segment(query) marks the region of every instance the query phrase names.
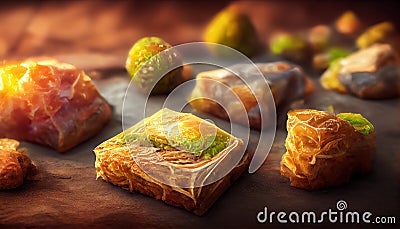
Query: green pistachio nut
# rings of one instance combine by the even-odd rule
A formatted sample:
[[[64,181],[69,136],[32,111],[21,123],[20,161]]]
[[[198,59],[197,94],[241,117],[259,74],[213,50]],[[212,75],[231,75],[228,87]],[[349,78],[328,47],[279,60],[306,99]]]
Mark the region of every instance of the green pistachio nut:
[[[148,93],[151,89],[151,94],[163,94],[171,92],[178,85],[185,81],[182,67],[179,67],[169,72],[169,68],[183,65],[179,54],[166,42],[162,39],[157,37],[144,37],[135,43],[130,50],[126,62],[126,69],[132,79],[133,83],[138,89],[144,93]]]
[[[257,35],[256,30],[248,16],[240,12],[234,8],[229,8],[222,11],[214,17],[214,18],[208,25],[205,31],[204,36],[204,41],[209,42],[216,43],[228,46],[239,51],[245,55],[249,57],[254,56],[259,48],[259,44]],[[222,55],[224,53],[219,53]]]
[[[285,59],[292,61],[296,63],[307,63],[310,61],[311,57],[310,58],[311,52],[310,47],[306,39],[300,36],[294,34],[284,33],[278,33],[271,37],[269,44],[270,51],[274,54],[280,56]]]
[[[365,135],[368,135],[374,131],[374,126],[365,118],[360,114],[348,113],[341,113],[337,115],[337,116],[344,120],[348,121],[355,129]]]
[[[333,47],[328,50],[329,56],[329,64],[331,64],[335,61],[342,58],[347,57],[350,53],[349,51],[343,48],[337,47]]]

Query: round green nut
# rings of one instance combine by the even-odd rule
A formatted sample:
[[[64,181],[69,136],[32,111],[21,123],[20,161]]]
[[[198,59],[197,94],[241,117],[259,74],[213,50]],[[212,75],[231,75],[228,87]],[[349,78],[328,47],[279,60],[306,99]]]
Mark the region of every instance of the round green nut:
[[[249,57],[256,55],[259,48],[259,43],[256,31],[251,21],[248,16],[238,11],[238,9],[232,7],[222,11],[216,15],[208,25],[205,31],[204,36],[204,41],[209,42],[225,45],[237,50],[245,55]]]
[[[159,94],[165,94],[170,92],[177,86],[187,80],[184,75],[183,71],[183,67],[179,67],[169,72],[168,72],[171,67],[182,66],[182,61],[180,55],[170,47],[172,46],[159,37],[144,37],[135,43],[130,50],[127,58],[125,67],[132,79],[133,83],[138,89],[144,93]],[[168,73],[164,75],[167,71]]]
[[[283,58],[294,62],[298,64],[303,64],[308,65],[311,59],[311,48],[309,44],[305,38],[301,36],[296,34],[284,33],[279,33],[272,35],[269,41],[269,48],[272,53]]]

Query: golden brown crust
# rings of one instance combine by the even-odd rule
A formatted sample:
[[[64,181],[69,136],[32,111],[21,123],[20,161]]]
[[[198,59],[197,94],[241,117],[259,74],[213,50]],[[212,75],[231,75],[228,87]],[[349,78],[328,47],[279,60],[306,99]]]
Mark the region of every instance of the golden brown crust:
[[[15,188],[19,186],[23,183],[23,173],[17,157],[15,153],[8,151],[0,150],[0,190],[9,189]]]
[[[309,94],[315,90],[315,86],[311,79],[305,75],[299,67],[283,62],[266,63],[256,64],[257,68],[252,65],[241,64],[230,66],[231,70],[239,73],[246,81],[246,83],[230,71],[225,69],[221,69],[203,72],[199,73],[196,77],[197,81],[190,98],[190,105],[196,110],[211,114],[221,118],[257,129],[261,129],[261,116],[259,106],[266,108],[272,99],[266,94],[267,90],[267,83],[270,88],[276,106],[280,106]],[[247,117],[242,117],[243,109]],[[261,73],[263,77],[255,77]],[[227,114],[235,114],[230,116]]]
[[[49,58],[35,58],[16,63],[7,63],[0,67],[0,76],[4,83],[0,89],[0,132],[0,137],[4,137],[33,142],[52,147],[60,152],[64,152],[96,134],[109,121],[111,114],[111,108],[98,91],[91,79],[81,70],[72,65]]]
[[[101,148],[95,148],[96,160],[95,165],[97,174],[97,178],[101,177],[102,179],[115,185],[127,188],[131,191],[135,191],[148,196],[161,200],[170,205],[183,208],[197,215],[202,215],[207,211],[223,192],[225,192],[229,187],[245,170],[250,162],[247,152],[232,171],[221,179],[213,183],[203,186],[192,188],[188,188],[174,187],[160,182],[154,179],[147,174],[137,165],[127,147],[111,149]],[[236,153],[236,151],[232,151],[229,153]]]
[[[242,174],[249,164],[248,154],[244,149],[244,145],[242,140],[234,137],[213,125],[209,124],[228,137],[229,143],[218,153],[211,158],[199,156],[195,156],[191,153],[174,149],[170,151],[140,143],[134,140],[126,140],[131,132],[137,134],[145,132],[146,136],[155,135],[161,138],[166,137],[165,132],[166,128],[170,135],[179,127],[181,139],[176,140],[192,139],[193,135],[198,139],[199,127],[203,120],[190,114],[180,113],[164,109],[145,119],[129,129],[104,142],[95,148],[96,159],[95,163],[97,178],[101,178],[115,185],[123,187],[163,201],[170,205],[183,208],[198,215],[204,214],[224,191]],[[142,130],[143,126],[148,127]]]
[[[363,99],[377,99],[394,98],[400,96],[400,91],[398,87],[400,84],[400,60],[394,48],[388,44],[382,44],[376,43],[367,48],[358,51],[346,57],[339,60],[331,65],[322,75],[319,81],[324,89],[335,90],[341,93],[345,93],[352,94]]]
[[[287,152],[282,156],[281,165],[281,174],[289,178],[292,186],[305,189],[311,190],[340,185],[349,181],[352,175],[356,173],[364,173],[369,172],[372,168],[372,162],[375,151],[375,132],[365,135],[359,132],[348,122],[334,115],[327,112],[311,110],[299,110],[288,112],[288,118],[287,125],[288,135],[286,141],[286,146]]]
[[[19,142],[15,140],[2,138],[4,139],[0,139],[0,190],[10,189],[18,187],[22,184],[24,180],[35,172],[36,168],[28,156],[16,150],[19,144]]]

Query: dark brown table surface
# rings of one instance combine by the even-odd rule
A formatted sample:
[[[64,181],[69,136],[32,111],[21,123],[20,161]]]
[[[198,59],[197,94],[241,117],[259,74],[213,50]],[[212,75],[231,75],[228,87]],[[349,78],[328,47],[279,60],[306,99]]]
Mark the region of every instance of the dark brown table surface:
[[[286,137],[285,124],[286,114],[280,110],[276,136],[272,150],[262,167],[254,174],[245,173],[213,206],[204,216],[200,217],[148,197],[121,189],[96,178],[93,148],[122,130],[119,110],[122,102],[116,91],[123,92],[130,81],[123,67],[127,51],[138,38],[150,35],[157,35],[175,44],[201,40],[201,31],[213,15],[230,3],[226,1],[217,3],[202,1],[189,3],[168,1],[147,3],[120,1],[115,2],[101,1],[41,1],[35,3],[24,1],[17,3],[4,3],[0,5],[1,30],[0,43],[0,58],[5,59],[14,59],[38,55],[54,56],[83,68],[92,76],[100,91],[114,107],[113,119],[99,134],[64,154],[60,154],[48,148],[25,142],[21,145],[27,147],[32,160],[36,162],[40,172],[35,180],[26,182],[20,188],[0,192],[0,227],[123,227],[146,228],[260,228],[289,226],[318,227],[323,225],[313,224],[309,225],[269,223],[259,224],[255,216],[266,207],[271,211],[299,212],[312,211],[319,213],[331,209],[335,210],[337,201],[346,200],[349,210],[361,212],[370,211],[373,216],[394,216],[400,222],[400,100],[361,100],[351,96],[324,91],[320,89],[302,102],[297,103],[291,106],[325,109],[332,104],[337,112],[360,112],[375,125],[377,132],[377,148],[372,174],[355,178],[348,184],[340,187],[317,191],[306,191],[290,187],[288,180],[279,174],[279,164],[281,156],[285,152],[284,141]],[[396,4],[386,1],[347,4],[340,2],[326,2],[306,1],[281,3],[277,1],[265,2],[252,1],[238,2],[250,15],[262,37],[266,37],[270,31],[278,27],[299,28],[318,23],[328,23],[345,9],[352,9],[367,21],[372,22],[395,18]],[[346,227],[377,226],[362,224],[333,224],[325,222],[324,227]],[[316,83],[318,75],[312,74]]]

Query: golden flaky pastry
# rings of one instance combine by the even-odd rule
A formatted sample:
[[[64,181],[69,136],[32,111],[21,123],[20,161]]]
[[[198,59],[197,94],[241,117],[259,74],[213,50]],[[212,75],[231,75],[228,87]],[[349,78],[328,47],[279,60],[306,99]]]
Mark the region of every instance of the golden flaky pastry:
[[[356,173],[365,173],[371,170],[373,158],[375,151],[375,139],[376,133],[371,123],[360,115],[358,114],[345,113],[336,115],[328,112],[313,110],[297,110],[288,112],[287,128],[288,134],[286,141],[286,146],[287,152],[282,156],[281,165],[281,174],[289,179],[292,186],[299,188],[311,190],[340,185],[349,181],[352,175]]]
[[[70,64],[64,63],[51,58],[41,58],[37,57],[13,63],[4,63],[0,67],[0,137],[4,137],[37,143],[51,147],[60,152],[64,152],[68,150],[98,133],[108,121],[111,115],[111,108],[98,91],[96,86],[91,79],[85,72]]]
[[[191,114],[177,112],[167,109],[163,109],[143,120],[127,130],[104,142],[95,148],[96,160],[95,164],[97,177],[116,185],[159,199],[170,205],[183,208],[197,215],[203,215],[224,191],[234,182],[247,167],[249,162],[248,155],[244,150],[244,146],[242,140],[234,137],[214,125]],[[232,165],[231,170],[223,170]]]
[[[269,106],[272,99],[275,104],[278,108],[297,99],[301,98],[315,90],[314,85],[312,81],[303,71],[299,66],[292,65],[288,63],[279,61],[278,62],[251,64],[237,64],[225,69],[219,69],[210,71],[200,72],[196,77],[196,84],[190,96],[189,101],[191,107],[201,112],[208,113],[232,122],[238,123],[256,129],[261,129],[262,125],[262,116],[260,107],[263,107],[264,117],[269,117],[272,111]],[[270,88],[272,97],[267,93]],[[239,74],[239,77],[235,73]]]
[[[17,150],[18,145],[19,147],[19,142],[13,139],[1,138],[0,141],[0,190],[10,189],[18,187],[23,184],[23,181],[36,173],[36,167],[27,155],[23,153],[24,149]]]

